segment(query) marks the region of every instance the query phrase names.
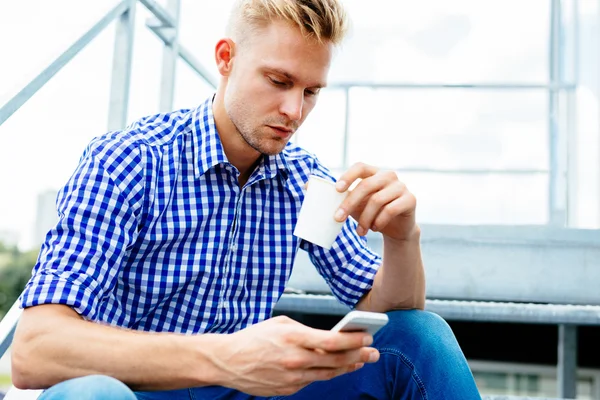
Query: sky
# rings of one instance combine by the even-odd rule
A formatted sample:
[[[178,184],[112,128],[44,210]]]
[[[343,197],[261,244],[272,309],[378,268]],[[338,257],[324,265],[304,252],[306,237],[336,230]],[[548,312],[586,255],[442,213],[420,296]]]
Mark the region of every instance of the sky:
[[[330,83],[354,81],[369,82],[460,83],[492,82],[543,83],[547,81],[549,1],[429,0],[417,2],[405,0],[344,0],[353,24],[350,36],[336,56],[329,78]],[[351,90],[348,158],[350,162],[362,161],[387,168],[485,169],[490,168],[546,169],[548,164],[547,94],[543,91],[417,90],[377,90],[357,88]],[[61,188],[70,176],[87,142],[106,131],[114,33],[111,25],[0,128],[0,237],[10,232],[24,249],[33,246],[38,195]],[[408,171],[399,175],[419,200],[419,222],[462,224],[539,224],[547,222],[548,180],[545,174],[531,176],[435,174]],[[0,2],[0,105],[7,101],[118,1],[86,2],[74,0],[22,0]],[[571,224],[580,227],[597,227],[600,221],[600,189],[598,123],[598,72],[600,68],[598,61],[598,1],[579,0],[579,12],[583,23],[580,55],[587,70],[582,73],[574,119],[579,133],[576,144],[577,158],[572,162],[577,179],[570,183],[577,208]],[[151,14],[138,4],[134,56],[128,122],[158,111],[162,45],[144,25]],[[341,164],[345,98],[340,91],[326,90],[295,140],[338,172]],[[182,0],[180,40],[216,76],[212,55],[214,45],[223,33],[231,1]],[[179,60],[174,108],[194,108],[213,91]],[[573,0],[565,0],[567,25]],[[565,40],[568,45],[574,36],[567,34]]]

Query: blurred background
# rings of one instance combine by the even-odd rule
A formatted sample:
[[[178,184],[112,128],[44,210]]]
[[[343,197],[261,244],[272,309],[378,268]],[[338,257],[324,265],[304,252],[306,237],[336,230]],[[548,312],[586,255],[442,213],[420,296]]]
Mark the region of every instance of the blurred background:
[[[432,265],[428,298],[600,305],[596,253],[600,215],[600,0],[369,0],[343,0],[353,23],[350,36],[337,53],[329,78],[329,87],[322,92],[317,107],[293,140],[315,154],[338,175],[357,160],[394,170],[418,198],[418,222],[424,226],[424,239],[430,231],[431,245],[424,244],[426,265]],[[223,34],[232,1],[170,0],[136,2],[127,19],[108,20],[95,37],[19,109],[0,108],[0,318],[8,311],[29,277],[42,241],[56,219],[55,202],[57,190],[69,179],[86,144],[94,137],[155,112],[195,107],[213,93],[217,75],[213,55],[214,45]],[[119,15],[129,3],[119,1],[85,2],[74,0],[0,1],[0,107],[15,101],[31,81],[108,14]],[[451,324],[472,366],[482,393],[557,396],[557,325],[507,324],[457,321]],[[579,329],[577,399],[600,399],[600,365],[596,326]],[[554,258],[562,263],[553,270],[542,256],[548,244],[562,252]],[[8,353],[0,362],[0,387],[9,385]],[[441,237],[454,243],[445,254],[435,247]],[[454,257],[445,267],[435,261],[448,253]],[[494,245],[495,252],[481,251],[481,240]],[[129,43],[133,43],[130,76],[127,69]],[[171,13],[162,20],[153,5]],[[544,295],[530,296],[540,284]],[[560,289],[568,293],[581,292],[577,298],[561,294]],[[552,280],[538,283],[547,274]],[[164,27],[169,20],[177,27]]]

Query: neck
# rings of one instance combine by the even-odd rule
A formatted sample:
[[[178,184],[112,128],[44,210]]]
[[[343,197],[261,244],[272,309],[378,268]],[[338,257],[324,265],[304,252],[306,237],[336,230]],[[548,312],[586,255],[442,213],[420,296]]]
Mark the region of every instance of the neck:
[[[222,143],[224,151],[230,163],[236,167],[240,173],[239,183],[243,186],[251,174],[262,158],[262,154],[251,147],[243,138],[227,114],[224,104],[224,94],[220,86],[213,101],[213,112],[216,129]]]

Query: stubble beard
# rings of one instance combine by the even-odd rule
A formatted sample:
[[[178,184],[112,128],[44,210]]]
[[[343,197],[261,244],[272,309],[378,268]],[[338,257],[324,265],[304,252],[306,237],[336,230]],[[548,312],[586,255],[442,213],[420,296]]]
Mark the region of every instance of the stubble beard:
[[[270,156],[280,154],[286,146],[289,140],[284,139],[273,135],[270,131],[269,125],[290,127],[295,132],[299,124],[292,122],[278,121],[274,118],[269,118],[262,124],[257,127],[252,125],[247,115],[252,114],[250,110],[242,104],[234,100],[228,108],[226,105],[226,111],[237,132],[244,141],[253,149],[263,155]],[[237,110],[237,112],[232,111]]]
[[[244,141],[252,148],[261,154],[269,156],[276,155],[282,152],[289,141],[282,138],[273,137],[264,131],[269,129],[268,124],[262,125],[258,128],[253,128],[243,123],[238,123],[237,119],[230,115],[230,118],[237,132]]]
[[[241,129],[236,126],[236,129],[240,135],[248,145],[258,152],[264,155],[270,156],[278,154],[285,148],[287,141],[279,138],[266,138],[260,129],[248,130]],[[276,142],[278,145],[274,146]]]

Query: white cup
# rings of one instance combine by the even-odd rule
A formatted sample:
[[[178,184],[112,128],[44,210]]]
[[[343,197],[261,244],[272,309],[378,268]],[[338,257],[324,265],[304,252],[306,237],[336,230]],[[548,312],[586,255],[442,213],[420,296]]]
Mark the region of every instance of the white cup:
[[[337,222],[334,218],[335,213],[347,195],[347,192],[339,193],[335,187],[335,183],[327,180],[323,178],[311,175],[309,179],[308,186],[295,228],[294,235],[329,250],[342,230],[344,222]]]

